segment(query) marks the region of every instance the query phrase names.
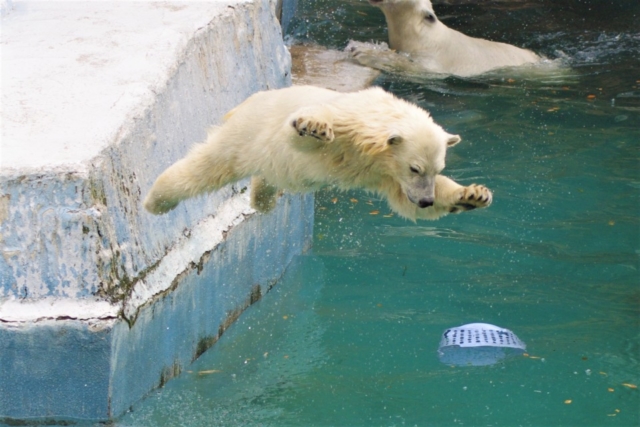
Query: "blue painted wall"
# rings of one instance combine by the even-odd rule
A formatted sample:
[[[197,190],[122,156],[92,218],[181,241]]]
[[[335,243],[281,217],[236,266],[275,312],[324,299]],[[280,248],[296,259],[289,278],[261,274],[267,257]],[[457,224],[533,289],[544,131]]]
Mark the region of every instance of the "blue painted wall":
[[[123,319],[91,325],[75,320],[63,320],[43,322],[23,329],[0,326],[0,423],[3,418],[106,419],[118,416],[146,394],[186,368],[196,357],[213,344],[227,324],[232,321],[258,296],[257,289],[263,294],[277,282],[293,258],[310,246],[313,229],[313,195],[283,195],[274,211],[268,215],[254,214],[230,231],[225,241],[203,257],[201,268],[196,267],[176,281],[174,288],[141,309],[131,328]]]

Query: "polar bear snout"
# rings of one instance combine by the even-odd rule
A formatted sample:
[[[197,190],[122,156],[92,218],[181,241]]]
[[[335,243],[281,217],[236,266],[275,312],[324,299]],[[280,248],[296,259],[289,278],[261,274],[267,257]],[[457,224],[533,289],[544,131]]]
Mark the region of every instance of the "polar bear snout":
[[[424,197],[419,200],[418,201],[417,205],[421,208],[426,208],[434,205],[434,197]]]
[[[427,208],[433,206],[435,202],[435,176],[424,175],[426,176],[416,175],[410,182],[403,186],[406,196],[412,203],[420,208]]]

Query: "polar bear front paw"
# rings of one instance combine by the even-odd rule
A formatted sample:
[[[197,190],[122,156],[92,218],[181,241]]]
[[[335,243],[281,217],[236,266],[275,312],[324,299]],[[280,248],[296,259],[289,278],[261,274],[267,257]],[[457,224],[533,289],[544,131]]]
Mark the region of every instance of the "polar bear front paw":
[[[460,199],[453,206],[450,211],[452,213],[487,207],[492,204],[492,192],[486,187],[482,185],[472,184],[461,189]]]
[[[360,41],[350,40],[344,50],[347,53],[354,57],[356,57],[364,53],[369,53],[389,51],[390,50],[386,42],[375,43],[359,42]]]
[[[309,136],[320,140],[324,142],[330,142],[334,140],[334,133],[330,124],[310,117],[299,117],[293,120],[292,125],[300,136]]]

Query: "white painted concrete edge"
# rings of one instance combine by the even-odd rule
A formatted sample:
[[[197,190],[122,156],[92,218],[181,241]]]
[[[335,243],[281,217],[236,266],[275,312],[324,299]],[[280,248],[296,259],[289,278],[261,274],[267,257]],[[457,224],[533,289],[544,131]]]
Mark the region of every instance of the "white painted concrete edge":
[[[172,285],[174,280],[193,263],[197,263],[203,254],[216,248],[225,238],[225,234],[257,211],[250,207],[248,190],[224,201],[214,216],[208,217],[193,227],[189,235],[177,241],[164,257],[147,275],[144,280],[136,281],[130,296],[123,305],[95,299],[76,299],[51,297],[34,300],[23,300],[16,298],[0,299],[0,322],[5,324],[36,323],[44,320],[69,319],[89,321],[96,320],[115,319],[122,312],[129,321],[134,320],[138,311],[143,305],[152,303],[155,297],[168,290]]]
[[[106,301],[101,301],[85,299],[75,299],[50,297],[37,300],[22,300],[15,298],[7,299],[0,302],[0,321],[7,326],[18,326],[25,323],[34,324],[42,321],[64,319],[85,321],[117,319],[120,309],[121,308]]]
[[[255,214],[255,210],[250,207],[249,191],[238,194],[222,203],[215,215],[204,219],[193,228],[189,236],[179,240],[175,244],[154,269],[148,273],[144,279],[137,282],[134,286],[129,297],[124,304],[123,314],[130,321],[134,319],[140,307],[153,301],[154,297],[168,290],[175,279],[193,263],[198,263],[203,254],[213,249],[225,240],[225,233],[242,222],[249,216]]]
[[[62,170],[81,173],[91,167],[90,162],[131,127],[133,119],[139,117],[153,104],[184,59],[184,51],[200,31],[209,28],[209,22],[213,17],[221,25],[226,16],[234,15],[231,7],[241,4],[247,0],[215,0],[200,2],[54,1],[13,0],[10,13],[2,15],[3,66],[2,102],[3,106],[2,177]]]

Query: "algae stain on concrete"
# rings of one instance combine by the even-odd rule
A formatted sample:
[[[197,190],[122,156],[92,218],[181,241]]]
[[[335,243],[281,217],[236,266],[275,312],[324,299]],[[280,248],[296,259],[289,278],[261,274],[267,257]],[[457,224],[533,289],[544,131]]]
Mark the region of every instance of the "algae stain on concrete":
[[[8,193],[4,195],[0,195],[0,225],[6,220],[9,218],[9,204],[11,197]]]
[[[211,335],[203,337],[198,341],[194,354],[192,358],[192,362],[199,358],[203,354],[210,348],[218,341],[221,334],[220,329],[217,335]]]
[[[170,380],[175,377],[179,376],[182,371],[182,368],[178,360],[174,360],[174,363],[170,366],[166,366],[162,369],[161,373],[158,387],[161,388]]]
[[[262,298],[262,290],[260,284],[255,284],[252,288],[249,296],[244,304],[228,312],[226,317],[223,322],[219,325],[217,335],[209,335],[202,337],[198,342],[194,354],[192,358],[192,362],[196,360],[217,342],[228,328],[235,322],[246,309],[258,301]]]

